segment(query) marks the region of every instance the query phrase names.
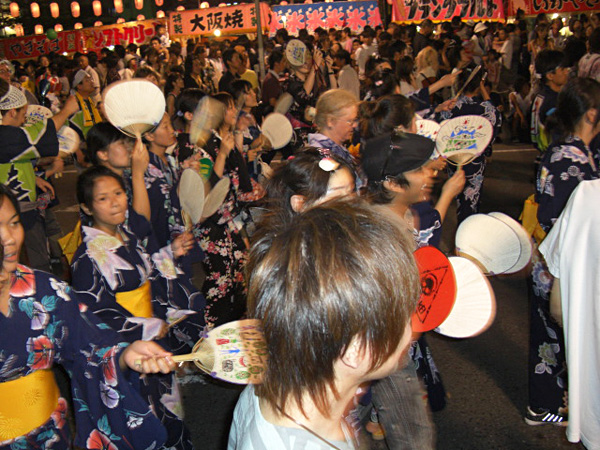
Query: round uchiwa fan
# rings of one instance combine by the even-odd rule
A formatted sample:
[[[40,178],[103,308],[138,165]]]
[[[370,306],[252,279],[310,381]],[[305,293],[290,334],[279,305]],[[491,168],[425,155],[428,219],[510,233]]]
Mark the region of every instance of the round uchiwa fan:
[[[413,254],[419,270],[421,286],[421,295],[415,312],[412,317],[412,329],[416,332],[427,332],[439,326],[448,316],[454,305],[456,294],[456,282],[452,267],[447,257],[439,250],[431,246],[418,248]]]
[[[436,122],[431,120],[423,119],[417,119],[416,122],[416,134],[426,137],[434,141],[436,140],[438,133],[440,129],[440,125]]]
[[[493,127],[489,120],[480,116],[469,115],[456,117],[445,122],[440,127],[436,140],[436,150],[440,156],[445,157],[450,163],[461,166],[470,162],[482,153],[490,143],[493,136]]]
[[[301,41],[297,39],[293,39],[288,42],[285,52],[286,57],[290,65],[297,67],[304,65],[306,61],[307,49],[306,45]]]
[[[183,171],[180,180],[178,189],[182,209],[184,213],[188,215],[191,220],[191,225],[198,223],[202,217],[202,213],[205,201],[205,190],[203,177],[194,169],[188,168]],[[186,229],[192,228],[186,223]],[[184,214],[184,222],[188,221],[186,219]]]
[[[481,272],[475,263],[467,259],[459,257],[450,257],[449,259],[455,274],[457,286],[456,300],[448,317],[435,331],[443,335],[455,338],[466,338],[476,336],[489,328],[495,319],[496,305],[494,293],[487,279]]]
[[[65,155],[69,155],[73,153],[78,149],[80,144],[80,140],[79,136],[76,131],[71,128],[67,126],[63,126],[57,133],[58,140],[59,144],[59,152]]]
[[[506,273],[517,264],[521,255],[521,242],[516,232],[508,225],[501,220],[485,214],[475,214],[464,220],[457,229],[455,242],[458,255],[474,260],[481,265],[483,271],[488,274],[495,275]]]
[[[291,141],[293,134],[293,129],[291,124],[287,117],[279,113],[270,113],[265,119],[262,125],[262,133],[269,141],[273,149],[280,149],[284,147]]]
[[[294,103],[294,99],[292,95],[287,92],[283,92],[280,96],[277,101],[274,108],[274,112],[279,113],[284,115],[287,114]]]
[[[199,369],[215,378],[232,383],[241,384],[253,384],[260,383],[267,364],[267,350],[260,321],[253,318],[227,323],[211,330],[195,344],[192,354],[172,356],[174,362],[193,361]]]
[[[30,126],[36,123],[40,122],[45,119],[51,118],[54,115],[50,109],[40,105],[27,105],[27,111],[25,117],[25,121],[23,126]]]
[[[190,143],[201,147],[205,145],[212,133],[212,130],[218,127],[224,119],[225,111],[225,107],[223,103],[209,96],[206,96],[201,99],[196,108],[190,126]]]
[[[202,217],[207,218],[213,215],[219,208],[223,203],[227,197],[229,191],[230,185],[230,179],[226,177],[223,177],[209,190],[207,194],[202,212]],[[206,187],[205,190],[206,193]]]
[[[492,212],[487,214],[499,220],[500,220],[511,228],[515,233],[519,239],[520,243],[520,255],[514,266],[504,273],[515,273],[521,270],[527,266],[531,259],[533,251],[533,247],[531,238],[521,224],[506,214],[499,212]]]
[[[136,138],[153,129],[162,121],[166,107],[165,97],[159,88],[151,82],[143,79],[134,79],[116,82],[109,85],[105,90],[103,96],[104,111],[108,121],[126,135]]]

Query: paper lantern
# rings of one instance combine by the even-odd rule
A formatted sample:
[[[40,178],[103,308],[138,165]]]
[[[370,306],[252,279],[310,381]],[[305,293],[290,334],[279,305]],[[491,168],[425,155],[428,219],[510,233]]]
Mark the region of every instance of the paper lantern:
[[[77,22],[77,23],[74,24],[74,29],[82,29],[83,27],[82,23]]]
[[[24,29],[22,25],[20,24],[16,24],[15,27],[15,31],[17,36],[24,36]]]
[[[103,26],[103,25],[102,21],[97,21],[95,22],[94,23],[94,27],[99,27]]]
[[[136,19],[137,21],[141,21],[145,20],[145,16],[141,14],[139,15],[138,15]]]
[[[125,23],[125,19],[121,17],[117,19],[117,23]]]
[[[15,18],[19,17],[20,13],[19,5],[15,2],[11,2],[9,6],[11,16]]]
[[[54,2],[52,3],[50,3],[50,7],[51,15],[53,18],[58,18],[60,14],[59,7],[58,3]]]
[[[220,37],[221,35],[222,34],[220,29],[216,29],[214,32],[214,34],[216,37]]]
[[[76,18],[80,16],[80,6],[78,2],[75,1],[71,3],[71,10],[72,16]]]
[[[37,36],[38,35],[43,34],[43,26],[39,24],[37,24],[36,26],[35,24],[34,31]]]
[[[32,17],[37,18],[40,16],[40,8],[38,3],[34,2],[30,4],[30,6]]]
[[[95,0],[92,2],[93,10],[94,14],[97,16],[101,16],[102,14],[102,6],[101,1],[97,0]]]
[[[209,3],[207,2],[202,2],[200,6],[201,9],[205,9],[210,7]]]
[[[164,18],[165,16],[165,15],[164,11],[160,10],[159,9],[156,13],[156,17],[159,18]]]
[[[144,4],[143,0],[134,0],[135,8],[139,10],[143,8],[143,4]]]
[[[185,9],[185,7],[181,5],[177,7],[176,10],[179,11],[184,11]]]
[[[163,6],[164,2],[164,0],[155,0],[156,5],[160,7],[161,6]]]
[[[57,32],[63,31],[63,26],[61,24],[57,24],[54,26],[54,30]]]

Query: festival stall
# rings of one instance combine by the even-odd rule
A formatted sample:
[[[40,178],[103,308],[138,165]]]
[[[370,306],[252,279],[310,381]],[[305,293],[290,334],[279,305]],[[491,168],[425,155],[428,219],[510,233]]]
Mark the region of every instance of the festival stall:
[[[175,11],[169,13],[169,33],[172,38],[180,38],[185,36],[212,35],[219,36],[225,34],[233,34],[256,33],[256,12],[254,4],[240,4],[234,6],[193,10]],[[266,3],[260,3],[261,23],[263,30],[268,31],[271,14],[269,7]]]
[[[514,0],[510,0],[508,8],[508,16],[516,16],[518,8],[522,10],[526,16],[535,15],[542,13],[566,14],[579,13],[600,10],[600,0]]]
[[[400,23],[419,22],[428,18],[435,22],[450,21],[453,17],[458,16],[464,21],[472,20],[475,21],[501,21],[505,20],[505,13],[502,0],[388,0],[392,5],[392,21]],[[521,1],[548,1],[546,0],[518,0]]]
[[[56,37],[44,35],[25,36],[0,40],[0,58],[12,60],[31,59],[50,53],[99,52],[102,48],[120,44],[124,46],[133,43],[139,45],[148,44],[154,35],[158,24],[166,24],[166,19],[155,19],[117,24],[98,27],[64,31],[56,33]]]
[[[343,1],[345,2],[315,3],[273,6],[271,10],[273,14],[269,31],[273,35],[279,28],[286,28],[290,34],[296,35],[300,29],[306,29],[312,32],[319,27],[328,29],[333,28],[341,29],[348,26],[355,34],[361,32],[366,25],[374,27],[382,24],[377,1]]]

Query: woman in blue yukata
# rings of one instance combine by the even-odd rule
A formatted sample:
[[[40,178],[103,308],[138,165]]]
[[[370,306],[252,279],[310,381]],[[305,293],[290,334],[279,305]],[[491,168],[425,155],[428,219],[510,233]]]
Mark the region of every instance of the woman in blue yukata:
[[[556,111],[547,122],[547,128],[551,135],[561,137],[554,140],[543,156],[538,173],[536,188],[536,200],[539,205],[537,217],[543,231],[549,232],[565,206],[571,194],[581,181],[595,179],[600,176],[589,144],[600,130],[600,82],[586,78],[576,78],[566,84],[559,94]],[[567,418],[567,384],[563,330],[550,314],[549,300],[554,280],[548,269],[542,255],[535,251],[532,262],[530,346],[529,361],[529,402],[525,420],[529,425],[539,425],[548,423],[565,425]]]
[[[481,155],[462,167],[465,173],[466,181],[464,189],[457,197],[457,219],[458,225],[468,217],[479,212],[486,162],[486,158],[492,155],[492,145],[501,127],[501,115],[497,108],[491,103],[489,94],[484,84],[484,70],[479,70],[468,84],[464,87],[463,94],[458,98],[454,107],[449,111],[442,111],[439,115],[440,121],[467,115],[474,115],[481,116],[489,120],[493,127],[493,136],[489,145]],[[472,74],[474,67],[464,69],[459,73],[457,81],[458,86],[463,86]],[[447,169],[450,175],[456,173],[456,168],[449,164]]]
[[[195,311],[176,310],[169,302],[176,295],[168,290],[182,286],[175,282],[179,274],[173,259],[183,256],[194,244],[193,236],[189,235],[174,240],[172,245],[164,247],[150,255],[134,234],[123,225],[129,207],[123,179],[106,167],[97,166],[90,169],[80,175],[77,184],[77,196],[82,210],[87,218],[87,223],[82,220],[82,244],[75,254],[72,265],[74,290],[89,309],[110,328],[119,333],[122,339],[129,342],[139,339],[151,340],[166,337],[168,330],[167,326],[173,312],[193,315]],[[170,374],[158,377],[141,379],[139,389],[167,429],[168,434],[167,447],[182,449],[193,448],[188,431],[183,424],[183,413],[175,377]]]
[[[65,367],[70,376],[77,430],[75,445],[89,449],[120,448],[160,448],[166,437],[166,432],[145,401],[134,388],[140,381],[138,373],[128,372],[128,368],[149,374],[155,372],[167,373],[174,368],[174,363],[168,358],[169,354],[154,342],[123,343],[117,334],[110,331],[91,314],[67,285],[48,274],[18,264],[18,258],[24,239],[17,202],[7,188],[0,184],[0,238],[3,250],[0,278],[0,418],[0,449],[21,450],[50,448],[58,450],[73,448],[66,418],[68,406],[61,396],[51,369],[55,363]]]

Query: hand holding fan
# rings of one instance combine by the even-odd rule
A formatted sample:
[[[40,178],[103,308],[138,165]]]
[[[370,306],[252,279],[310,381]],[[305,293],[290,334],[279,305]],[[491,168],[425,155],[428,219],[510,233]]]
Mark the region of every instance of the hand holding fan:
[[[165,98],[161,90],[152,82],[142,79],[134,79],[112,83],[105,90],[103,96],[104,111],[109,122],[129,137],[139,138],[144,134],[159,125],[165,113],[166,105]]]
[[[260,321],[253,319],[248,319],[227,323],[211,330],[195,344],[192,354],[172,356],[174,362],[193,361],[196,366],[213,377],[229,382],[239,384],[261,383],[262,375],[266,369],[267,357],[267,350],[263,335]]]
[[[418,249],[413,253],[419,269],[422,290],[416,310],[412,317],[412,329],[416,332],[426,332],[434,329],[446,320],[454,305],[456,294],[456,282],[452,267],[447,257],[433,246],[427,246]]]
[[[482,153],[483,153],[493,137],[493,128],[491,123],[484,117],[472,115],[461,116],[445,121],[440,127],[436,140],[436,152],[441,156],[445,158],[451,163],[460,167],[472,161]]]

